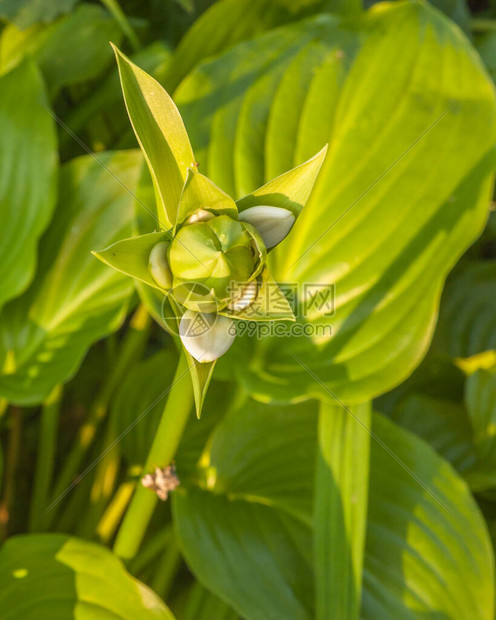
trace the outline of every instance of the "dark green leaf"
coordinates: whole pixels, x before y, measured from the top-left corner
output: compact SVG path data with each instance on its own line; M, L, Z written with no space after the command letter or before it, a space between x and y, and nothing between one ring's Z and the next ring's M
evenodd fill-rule
M216 429L199 463L198 478L201 488L179 487L174 496L175 524L187 562L203 585L227 602L248 620L300 618L315 618L313 607L313 581L311 565L313 486L317 433L315 409L310 403L289 407L270 407L250 402L228 415ZM370 479L361 617L369 619L412 620L432 614L451 620L492 619L494 591L493 561L489 540L482 517L466 486L453 469L424 442L376 414L372 422Z
M57 170L56 134L53 120L48 109L42 81L38 71L32 63L25 62L10 73L0 78L0 221L0 243L2 259L0 263L0 307L9 299L21 293L27 286L33 277L36 261L36 250L39 237L50 221L56 198Z
M51 98L55 97L61 88L91 80L101 74L104 69L110 65L112 58L112 51L109 45L109 39L118 43L122 40L122 34L116 22L99 6L83 4L69 15L45 27L38 25L22 31L10 24L2 33L0 39L1 62L0 67L2 72L6 72L16 65L26 56L32 57L38 64L47 83Z
M4 306L0 321L0 365L3 369L0 379L0 394L12 402L25 405L38 403L46 398L55 385L68 379L75 371L88 347L97 340L117 329L124 319L133 289L132 280L101 263L89 252L96 247L104 246L130 234L133 214L133 198L128 189L136 183L141 157L139 151L100 154L97 160L90 156L78 158L65 165L62 171L59 195L59 205L52 225L42 240L38 271L34 282L24 295ZM119 179L125 179L126 186L113 177L109 170Z
M58 15L69 12L72 8L79 0L58 0L55 2L52 0L0 0L0 18L4 18L14 23L20 28L24 29L33 24L39 22L49 22L56 18Z
M434 344L439 349L453 357L466 358L487 351L496 349L496 314L494 310L494 301L496 293L496 261L470 263L449 281L443 296L439 321Z

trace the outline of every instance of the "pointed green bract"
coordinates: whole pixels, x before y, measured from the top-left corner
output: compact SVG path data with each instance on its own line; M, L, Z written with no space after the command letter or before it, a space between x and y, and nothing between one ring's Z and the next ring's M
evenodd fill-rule
M170 241L173 237L167 232L156 232L130 238L119 241L105 249L92 253L103 262L117 270L141 281L156 289L163 290L153 278L149 269L149 260L152 249L159 243L165 241Z
M313 188L327 152L327 144L313 158L289 171L282 174L248 195L237 201L237 205L240 212L251 207L262 205L267 206L272 206L289 209L297 218L305 205Z
M232 198L217 186L209 179L192 168L188 168L187 177L181 196L177 214L176 223L179 224L200 209L204 209L217 215L224 214L236 219L238 215L236 204Z
M193 391L197 418L200 419L204 402L210 382L211 381L216 361L205 363L201 363L194 359L183 346L183 351L188 363L190 372L190 376L193 386Z
M114 46L119 70L124 98L129 116L138 141L146 158L154 185L160 222L167 228L174 224L178 205L188 168L194 164L194 155L181 117L172 99L158 82L134 64Z

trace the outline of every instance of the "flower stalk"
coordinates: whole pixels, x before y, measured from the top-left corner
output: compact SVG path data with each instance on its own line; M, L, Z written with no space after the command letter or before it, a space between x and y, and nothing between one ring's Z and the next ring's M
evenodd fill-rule
M172 462L179 444L193 404L193 393L188 364L185 357L181 354L174 378L169 390L168 397L155 436L142 472L143 476L153 472L157 467L164 468ZM135 556L144 536L158 499L157 495L149 489L140 484L136 490L118 532L114 546L114 553L124 559L129 559Z

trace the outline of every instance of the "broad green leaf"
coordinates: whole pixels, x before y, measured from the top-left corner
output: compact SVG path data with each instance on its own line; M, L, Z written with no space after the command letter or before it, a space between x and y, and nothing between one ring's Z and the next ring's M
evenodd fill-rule
M186 493L178 489L174 494L173 501L175 521L180 544L188 564L202 584L225 601L247 620L258 620L263 618L280 619L308 620L312 617L311 544L310 530L299 521L282 511L277 511L259 502L228 498L224 495L193 488Z
M38 620L42 618L53 620L65 620L69 618L109 620L144 620L153 619L174 620L174 616L154 592L128 574L122 563L106 548L77 538L59 534L23 535L10 538L0 550L0 577L2 584L0 595L0 616L6 620Z
M63 166L59 191L59 203L52 225L41 241L40 259L36 278L24 295L4 306L0 320L0 395L19 405L32 405L43 401L56 384L63 382L73 375L90 345L118 328L124 319L133 289L132 280L101 263L90 253L95 247L104 246L130 234L133 215L133 197L128 191L136 182L142 155L138 151L98 154L98 159L88 156L78 158ZM125 187L116 179L125 179Z
M496 488L496 440L495 436L496 424L496 369L487 370L480 369L468 378L465 387L465 398L468 415L473 434L473 441L478 458L472 474L469 478L470 483L479 490L486 488Z
M474 44L493 80L496 81L496 32L492 30L479 34L475 39Z
M311 403L288 407L270 407L248 401L242 408L232 412L217 426L199 464L198 475L200 488L182 485L173 498L175 525L186 560L200 582L249 620L299 618L314 619L312 561L311 554L313 517L312 513L317 437L316 410ZM388 620L425 618L434 613L447 620L489 620L493 613L494 581L492 553L483 519L466 486L450 466L420 439L375 414L372 425L368 519L364 563L361 617ZM342 557L338 554L332 557L341 565Z
M330 618L358 619L360 614L362 575L368 496L371 409L369 403L356 406L351 411L337 403L333 405L324 404L320 405L318 432L318 450L316 474L314 528L314 565L316 588L316 618L323 620Z
M317 407L313 402L292 406L269 406L250 400L228 414L215 430L200 462L200 467L208 488L215 492L225 493L234 498L257 501L279 507L304 522L310 524L313 505L312 495L317 435Z
M443 282L459 256L483 229L491 189L496 131L496 109L492 85L467 40L444 16L424 2L398 2L376 5L352 24L326 15L258 37L197 68L181 85L175 94L200 162L209 177L236 197L249 185L251 191L267 178L266 167L271 158L267 140L275 115L292 114L293 98L280 86L290 70L299 72L301 64L292 61L306 50L313 55L316 44L328 47L327 55L313 64L307 98L301 107L301 93L295 94L301 122L288 124L288 134L281 138L294 145L294 164L304 161L328 142L331 147L309 201L287 239L271 254L274 280L336 289L335 313L309 308L302 295L303 311L311 325L332 328L332 334L271 341L253 351L253 371L245 360L238 376L250 391L263 398L292 399L317 395L328 398L320 380L348 402L362 402L397 385L418 365L430 342ZM312 368L319 380L314 379L290 353Z
M82 83L97 77L111 64L112 52L108 44L109 39L120 43L122 34L118 25L100 6L83 4L72 13L49 25L37 24L25 30L21 30L13 24L8 25L0 35L0 72L5 73L18 64L25 56L32 57L38 65L46 81L50 97L54 98L63 87Z
M463 476L473 468L476 460L476 454L472 439L472 433L466 410L461 403L444 399L434 398L421 394L413 393L406 397L392 412L391 417L396 423L425 440Z
M187 172L187 178L181 196L177 213L176 223L182 223L185 219L196 211L201 208L211 211L217 215L227 215L237 220L238 212L234 200L214 184L211 180L199 173L193 168L189 168Z
M372 430L387 447L387 451L378 441L371 440L371 471L361 618L373 620L380 618L384 620L415 620L431 616L453 620L491 620L494 614L494 567L491 547L485 523L465 484L455 473L449 464L436 454L427 444L378 415L375 415Z
M148 266L151 252L154 246L160 242L172 240L172 235L167 232L155 232L121 240L102 250L91 252L99 259L114 269L139 280L152 287L162 291L163 289L156 283L151 274Z
M56 133L53 120L48 109L42 81L38 71L32 63L25 62L8 74L0 78L0 219L2 223L0 230L1 259L0 264L0 307L9 299L21 293L33 278L36 261L36 250L39 237L48 224L55 204L57 180L57 160Z
M494 438L496 427L496 369L489 370L479 370L467 379L466 388L466 398L467 408L474 434L474 442L478 448L481 457L491 457L496 459L496 454L494 450Z
M273 206L288 209L298 218L311 193L327 152L327 145L310 160L291 170L284 173L236 202L240 211L259 205Z
M334 37L339 44L343 38L337 31L338 20L329 16L323 17L278 30L234 47L231 51L217 59L199 66L179 87L174 95L182 114L195 150L196 157L202 171L230 195L239 198L257 189L274 176L287 172L287 159L284 168L277 170L271 169L271 178L264 174L265 146L265 134L269 121L268 113L285 70L302 48L322 47L324 56L332 45L325 42ZM293 160L290 166L300 164L324 147L325 141L315 146L313 151L298 161ZM246 114L241 113L244 105Z
M61 14L69 12L79 0L58 0L56 3L51 0L2 0L0 3L0 17L8 20L14 23L20 28L24 29L35 23L40 22L46 23L51 21Z
M174 59L165 80L166 87L172 91L189 72L201 61L222 52L240 42L285 23L298 20L308 15L332 8L333 0L218 0L195 21L176 49ZM346 4L356 4L355 0Z
M440 10L452 20L456 23L466 32L470 32L470 22L471 14L467 4L466 0L429 0L434 6Z
M283 618L308 619L312 617L311 536L309 525L311 521L312 497L311 491L314 463L312 456L316 438L316 418L306 407L270 408L251 402L241 410L229 414L215 431L201 460L198 476L209 490L181 487L173 498L175 525L186 560L201 583L236 609L241 616L252 620L262 618Z
M162 86L123 55L115 46L116 55L126 107L138 141L146 158L154 185L160 222L167 229L174 223L181 193L187 175L187 171L195 162L193 152L181 117L174 103Z
M494 310L494 301L496 290L496 261L490 261L469 263L449 280L443 296L439 320L434 344L437 348L453 357L466 358L487 351L496 349L496 314Z
M239 620L239 616L225 603L198 583L194 582L189 591L187 598L184 602L184 606L179 617L183 620Z

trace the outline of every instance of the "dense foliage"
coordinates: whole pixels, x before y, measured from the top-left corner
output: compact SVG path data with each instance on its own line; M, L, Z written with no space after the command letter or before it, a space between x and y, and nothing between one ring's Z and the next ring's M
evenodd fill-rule
M380 3L336 0L121 0L0 0L0 535L0 618L163 618L183 620L494 619L496 519L496 223L491 199L496 161L496 4L410 0ZM199 312L198 301L169 292L173 284L199 282L212 292L207 310L239 331L210 358L185 344L180 318ZM234 304L228 285L231 278L257 284L257 320ZM220 281L213 267L198 269L190 249L229 268ZM267 327L290 318L282 332ZM264 306L260 294L276 292Z

